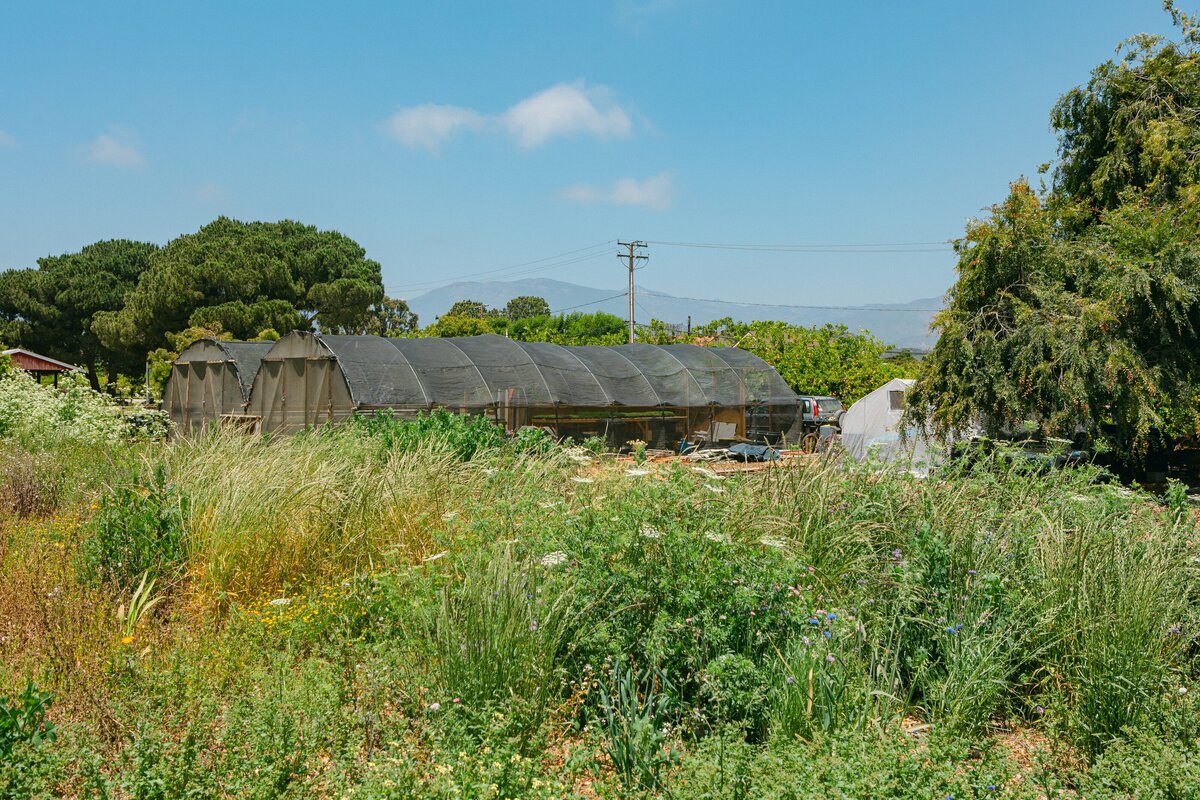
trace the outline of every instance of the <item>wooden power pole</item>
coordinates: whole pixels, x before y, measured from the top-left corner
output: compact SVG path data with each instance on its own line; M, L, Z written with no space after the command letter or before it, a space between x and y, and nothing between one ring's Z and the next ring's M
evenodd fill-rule
M649 255L638 254L634 251L647 248L647 243L643 241L618 242L618 247L626 248L626 252L618 251L618 258L627 261L628 277L628 316L629 342L633 343L635 339L634 324L634 277L635 263L640 260L647 260Z

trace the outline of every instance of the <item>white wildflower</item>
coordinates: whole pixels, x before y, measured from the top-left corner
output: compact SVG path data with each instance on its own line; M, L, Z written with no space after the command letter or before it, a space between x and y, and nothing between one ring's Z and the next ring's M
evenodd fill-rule
M787 546L787 542L781 538L769 536L764 536L759 539L760 544L775 548L784 548Z
M423 558L423 562L430 562L435 561L442 558L448 554L448 551L443 551L433 555L427 556Z
M711 541L722 544L730 544L731 540L728 534L713 531L709 531L704 533L705 538Z
M637 468L630 468L625 471L625 475L630 476L637 477L644 476L650 474L649 470Z
M269 605L276 606L286 606L291 603L291 599L286 597L282 597L280 598L276 598L269 601Z
M544 555L540 560L541 565L549 567L562 565L568 562L568 557L566 553L561 551L556 551Z
M704 488L709 491L715 494L721 494L725 491L723 488L709 484L704 484Z
M643 526L640 532L641 536L651 539L657 539L663 536L662 532L650 526Z

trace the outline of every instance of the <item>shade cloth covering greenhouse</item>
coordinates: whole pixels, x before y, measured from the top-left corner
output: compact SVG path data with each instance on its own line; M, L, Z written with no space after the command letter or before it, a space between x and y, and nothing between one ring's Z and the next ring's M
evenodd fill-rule
M273 346L273 342L235 342L204 338L190 344L174 361L164 394L164 409L177 426L189 429L217 420L221 415L242 413L262 359Z
M292 333L280 340L264 360L270 369L282 376L282 362L295 359L327 359L340 371L352 404L359 407L399 406L483 408L505 403L529 406L611 407L737 407L762 404L795 405L795 394L772 367L746 351L729 348L707 348L691 345L564 346L546 343L518 342L496 334L469 337L401 339Z

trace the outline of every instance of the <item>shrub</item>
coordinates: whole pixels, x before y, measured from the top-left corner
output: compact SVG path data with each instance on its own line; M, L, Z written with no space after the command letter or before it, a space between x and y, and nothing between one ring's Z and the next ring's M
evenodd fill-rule
M937 734L921 741L902 734L859 733L846 731L805 742L797 739L773 741L769 749L712 736L687 757L667 783L668 796L683 800L825 800L829 798L888 798L894 800L924 800L942 798L990 800L997 797L1031 800L1038 794L1022 784L1010 782L1017 769L993 747L976 747L966 740Z
M444 448L455 453L463 460L469 460L482 451L501 447L505 442L504 430L484 416L459 414L437 407L428 413L421 413L411 419L396 418L389 409L370 416L357 415L348 422L348 427L357 433L378 439L385 450L407 452L426 447ZM336 432L330 430L330 434L337 436Z
M102 499L99 511L91 523L92 536L83 544L81 574L92 583L112 583L128 590L134 589L147 574L153 577L174 574L182 565L186 556L184 528L187 500L175 487L167 482L165 468L159 464L150 481L140 486L119 486Z
M6 757L0 757L0 800L50 800L63 797L61 786L63 775L68 772L69 758L56 748L48 748L26 742L18 742Z
M764 674L754 662L744 656L733 654L724 654L710 661L704 670L699 695L700 706L718 725L725 722L734 723L744 730L750 741L762 741L765 735L767 700L767 688Z
M1197 800L1200 796L1200 752L1194 744L1182 749L1171 745L1147 731L1132 729L1126 732L1128 738L1113 744L1082 777L1079 788L1080 796L1090 798L1169 798L1173 800Z
M46 742L53 742L57 737L55 725L46 719L46 714L53 701L52 694L40 690L31 680L20 694L9 697L0 697L0 761L9 756L16 745L24 743L37 747Z
M532 427L525 427L520 430L511 442L514 452L521 454L544 454L550 452L556 445L556 440L542 428Z
M81 376L70 376L60 381L60 389L38 384L27 372L16 370L0 378L0 438L12 438L31 448L43 448L61 441L79 441L114 444L128 437L129 431L112 399L91 390Z

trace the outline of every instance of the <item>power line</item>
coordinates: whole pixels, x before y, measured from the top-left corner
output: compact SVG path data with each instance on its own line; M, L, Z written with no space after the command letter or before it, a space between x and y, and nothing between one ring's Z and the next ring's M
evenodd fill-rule
M649 244L664 246L706 249L737 250L755 252L801 252L824 253L854 253L861 254L872 253L945 252L953 249L948 241L881 243L827 244L745 244L663 241L650 241Z
M937 313L943 309L925 308L891 308L856 306L808 305L804 305L773 303L748 302L729 300L719 300L711 298L699 298L673 295L669 295L670 299L709 303L710 302L725 303L733 305L810 310L860 311L873 312L920 312Z
M608 240L590 246L504 267L442 278L436 281L431 281L409 284L399 284L387 287L389 291L403 291L445 285L462 279L505 272L572 256L602 247L608 248L612 242ZM525 274L557 268L592 258L604 254L596 253L557 263L537 267L517 274Z
M622 298L627 296L625 292L617 294L597 300L568 307L557 309L550 312L551 316L568 311L599 304L613 299Z

